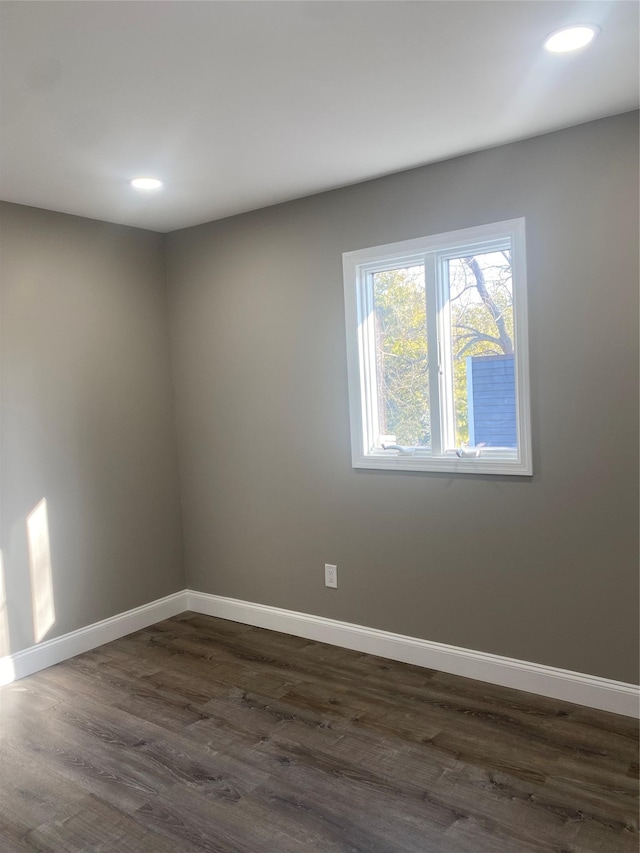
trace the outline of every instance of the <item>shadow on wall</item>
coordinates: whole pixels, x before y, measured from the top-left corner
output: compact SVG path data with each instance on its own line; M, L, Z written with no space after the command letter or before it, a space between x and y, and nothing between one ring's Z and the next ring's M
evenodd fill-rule
M55 614L47 506L46 498L42 498L26 517L26 528L29 562L29 575L31 594L31 607L34 644L41 643L55 623ZM0 685L7 684L14 680L15 674L10 654L11 650L4 564L0 550Z

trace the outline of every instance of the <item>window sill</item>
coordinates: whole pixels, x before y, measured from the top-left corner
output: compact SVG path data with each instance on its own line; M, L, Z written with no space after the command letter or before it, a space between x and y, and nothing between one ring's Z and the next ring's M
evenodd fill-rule
M352 463L353 468L379 470L463 474L532 476L532 467L528 460L513 458L509 459L486 456L471 458L461 458L454 456L432 457L425 453L408 454L397 451L379 451L371 454L353 456Z

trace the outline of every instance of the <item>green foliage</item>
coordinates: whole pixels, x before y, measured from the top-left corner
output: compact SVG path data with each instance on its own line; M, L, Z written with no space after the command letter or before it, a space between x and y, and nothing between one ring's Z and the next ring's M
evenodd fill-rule
M376 321L378 393L380 423L379 430L381 434L394 434L398 443L413 446L430 444L428 360L426 334L426 312L424 274L422 268L409 268L376 273L374 283Z
M466 365L466 357L506 353L505 344L501 341L494 314L503 320L506 333L513 342L513 308L510 252L495 252L474 257L481 269L489 305L479 295L477 279L470 265L460 258L450 262L450 306L452 337L454 396L456 433L456 446L463 446L469 442Z
M380 434L394 434L398 444L412 446L429 445L431 437L429 410L429 388L424 271L419 266L376 273L374 279L379 417ZM513 315L510 256L508 252L493 252L467 259L453 259L449 265L450 295L448 311L451 332L453 388L457 447L468 443L466 357L505 353L513 340Z

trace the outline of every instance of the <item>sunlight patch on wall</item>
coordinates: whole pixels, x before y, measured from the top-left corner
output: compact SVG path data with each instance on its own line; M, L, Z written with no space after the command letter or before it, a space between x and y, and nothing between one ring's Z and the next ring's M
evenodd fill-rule
M10 656L10 645L8 615L7 607L3 557L2 551L0 549L0 686L11 683L15 677L13 662Z
M2 551L0 549L0 658L10 654L10 649L9 628L5 581L3 557Z
M46 499L44 497L28 515L26 520L29 555L32 607L34 632L34 640L37 644L43 639L55 622L55 616L51 564L47 507Z

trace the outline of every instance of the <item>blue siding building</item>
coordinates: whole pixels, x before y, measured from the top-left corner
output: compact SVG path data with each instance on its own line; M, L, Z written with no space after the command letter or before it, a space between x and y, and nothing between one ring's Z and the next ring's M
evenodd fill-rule
M467 356L467 380L469 439L470 446L482 445L517 448L517 430L514 355Z

